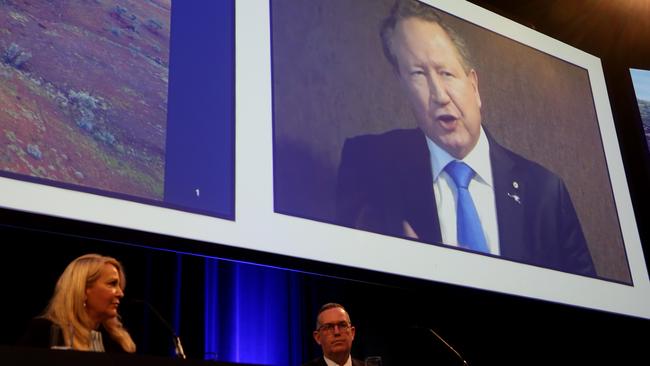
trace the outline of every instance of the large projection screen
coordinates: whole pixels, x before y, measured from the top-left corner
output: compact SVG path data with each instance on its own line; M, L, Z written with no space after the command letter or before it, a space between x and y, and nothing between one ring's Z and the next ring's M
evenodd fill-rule
M426 1L448 15L443 16L462 32L483 34L467 40L477 53L488 55L478 61L485 125L502 144L553 171L564 180L581 223L596 270L596 276L585 276L494 256L459 250L443 244L428 243L337 225L330 212L342 144L347 137L390 130L412 117L389 64L383 59L378 26L390 9L392 1L361 1L237 1L235 12L236 106L234 216L205 214L199 210L182 210L131 200L7 177L0 178L0 205L8 208L278 254L590 308L650 318L650 285L625 177L600 61L596 58L469 3L460 1ZM199 156L198 169L233 173L227 168L201 165ZM587 104L572 105L565 97L574 94ZM574 116L552 109L557 106L569 107ZM209 43L211 33L201 33L200 42ZM295 164L283 160L289 155L300 160ZM595 178L585 184L585 170ZM498 53L499 48L516 52L512 55ZM546 112L549 118L532 121ZM210 94L216 101L224 96ZM170 81L170 96L175 86ZM565 72L573 76L564 80Z
M83 2L65 0L58 2L3 2L0 6L0 83L1 127L0 176L224 218L234 217L233 187L234 105L233 5L229 2L183 2L166 0ZM197 42L196 34L216 34L220 36Z
M630 72L635 93L644 133L647 146L650 150L650 70L638 69L631 68Z

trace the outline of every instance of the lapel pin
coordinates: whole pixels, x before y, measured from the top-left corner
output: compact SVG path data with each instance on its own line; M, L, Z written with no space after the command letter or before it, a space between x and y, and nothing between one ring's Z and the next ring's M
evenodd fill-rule
M513 188L518 189L519 187L519 183L517 181L513 181L512 184Z
M512 198L516 203L521 204L521 200L519 196L516 194L507 193L508 197Z

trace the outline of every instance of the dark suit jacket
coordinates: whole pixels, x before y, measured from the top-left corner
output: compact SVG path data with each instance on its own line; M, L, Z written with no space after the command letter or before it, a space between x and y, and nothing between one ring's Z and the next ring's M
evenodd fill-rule
M301 366L327 366L327 365L323 357L321 356L305 363ZM365 364L364 362L356 359L352 358L352 366L364 366Z
M441 243L441 235L433 189L433 181L428 148L424 134L418 129L394 130L378 135L365 135L348 139L344 145L339 172L337 192L337 219L339 224L393 236L403 237L403 221L409 222L421 241L433 244ZM561 179L545 168L520 156L498 144L488 133L493 174L501 257L521 262L568 272L592 276L596 275L592 260L578 219L567 189Z

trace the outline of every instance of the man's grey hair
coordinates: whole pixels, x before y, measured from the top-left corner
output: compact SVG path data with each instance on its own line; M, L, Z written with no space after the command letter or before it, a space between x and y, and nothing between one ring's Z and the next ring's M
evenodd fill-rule
M327 310L334 308L338 308L342 309L345 313L348 319L348 322L351 322L349 315L346 309L340 304L332 302L331 302L323 305L322 305L317 314L316 319L316 325L315 329L318 330L318 329L321 325L319 321L320 314Z
M448 35L455 47L460 57L461 64L466 73L474 68L471 61L471 57L465 42L461 36L443 22L440 14L435 8L416 0L396 0L388 17L382 22L380 32L384 54L395 70L399 74L399 66L397 58L393 51L393 38L396 25L401 21L410 18L415 18L438 24Z

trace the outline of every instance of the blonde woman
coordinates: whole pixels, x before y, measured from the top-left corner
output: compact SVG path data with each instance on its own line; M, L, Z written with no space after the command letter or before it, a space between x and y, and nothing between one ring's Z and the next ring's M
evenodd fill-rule
M131 337L120 321L118 311L119 304L124 295L125 279L123 267L116 259L96 254L87 254L73 260L58 279L53 295L43 315L34 319L20 344L27 346L73 349L77 350L103 352L135 352L136 347Z

